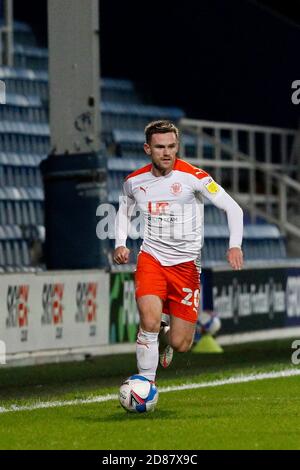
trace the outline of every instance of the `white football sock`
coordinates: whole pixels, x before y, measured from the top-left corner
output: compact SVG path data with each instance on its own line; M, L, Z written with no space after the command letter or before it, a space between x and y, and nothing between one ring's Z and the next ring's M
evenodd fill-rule
M137 336L136 349L137 364L138 372L149 380L155 381L156 372L158 365L159 354L158 351L158 333L152 332L147 332L141 329L140 329Z

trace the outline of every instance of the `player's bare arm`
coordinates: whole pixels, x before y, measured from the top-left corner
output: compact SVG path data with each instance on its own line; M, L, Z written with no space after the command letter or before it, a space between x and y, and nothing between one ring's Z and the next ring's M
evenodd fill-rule
M115 249L113 259L116 264L127 264L129 260L129 258L130 250L127 248L123 246L119 246L119 247Z

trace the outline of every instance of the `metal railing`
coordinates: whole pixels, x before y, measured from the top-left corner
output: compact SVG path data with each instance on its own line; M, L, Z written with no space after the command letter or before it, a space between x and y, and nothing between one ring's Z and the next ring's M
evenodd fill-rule
M300 239L300 184L297 180L300 174L300 155L299 132L293 130L250 125L203 121L183 118L180 122L180 130L184 137L180 153L182 157L210 172L220 184L226 188L244 208L248 209L253 223L258 215L270 222L278 225L284 234L292 234Z

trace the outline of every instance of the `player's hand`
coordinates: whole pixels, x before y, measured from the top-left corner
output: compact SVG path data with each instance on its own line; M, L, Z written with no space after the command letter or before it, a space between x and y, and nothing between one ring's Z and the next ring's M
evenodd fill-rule
M241 249L237 247L233 247L233 248L228 249L227 254L227 260L230 265L234 270L238 270L242 269L243 265L243 253Z
M115 263L120 264L124 264L128 263L129 259L130 250L127 248L123 246L121 246L115 249L113 259Z

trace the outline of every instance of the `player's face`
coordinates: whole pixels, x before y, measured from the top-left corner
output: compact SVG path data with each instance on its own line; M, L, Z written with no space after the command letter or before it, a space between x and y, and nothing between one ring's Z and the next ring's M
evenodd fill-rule
M144 145L144 149L147 155L151 156L153 166L158 172L162 174L166 174L170 172L173 168L178 150L178 141L175 132L167 132L169 133L161 134L158 133L151 136L151 140L149 144L145 143Z

